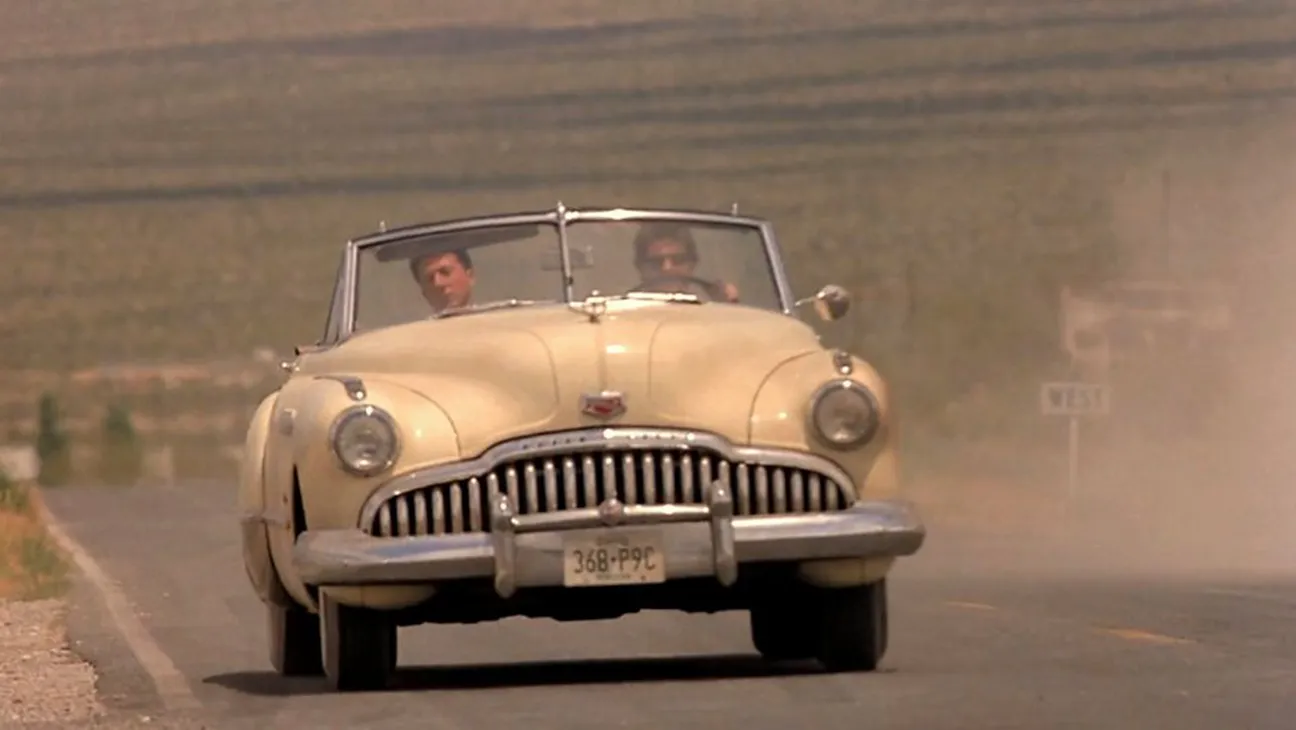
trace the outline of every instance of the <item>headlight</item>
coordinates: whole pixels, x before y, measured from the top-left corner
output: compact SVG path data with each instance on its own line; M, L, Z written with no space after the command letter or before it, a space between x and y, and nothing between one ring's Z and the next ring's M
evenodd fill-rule
M874 436L880 424L877 402L872 393L865 387L851 380L837 380L824 385L812 397L810 405L810 428L827 444L836 448L850 448L865 443Z
M388 469L395 463L399 449L399 441L394 421L391 416L381 409L370 405L352 407L340 414L335 420L330 431L330 440L333 451L344 469L359 476L372 476Z

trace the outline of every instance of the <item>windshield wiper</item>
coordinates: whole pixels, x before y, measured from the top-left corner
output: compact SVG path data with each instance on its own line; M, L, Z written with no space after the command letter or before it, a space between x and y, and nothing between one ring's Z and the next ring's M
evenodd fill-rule
M606 298L610 299L619 299L643 301L657 301L666 302L699 304L703 302L698 295L680 292L636 292L632 291Z
M549 303L553 303L553 300L523 300L514 298L505 300L498 300L446 309L431 315L431 319L439 319L478 313Z

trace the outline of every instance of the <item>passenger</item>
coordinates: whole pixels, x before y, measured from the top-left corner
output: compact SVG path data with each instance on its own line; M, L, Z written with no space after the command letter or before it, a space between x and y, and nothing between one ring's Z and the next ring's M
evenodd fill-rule
M463 307L470 303L475 282L472 260L467 250L461 249L440 254L433 254L409 260L411 272L419 285L424 298L436 313L452 308Z

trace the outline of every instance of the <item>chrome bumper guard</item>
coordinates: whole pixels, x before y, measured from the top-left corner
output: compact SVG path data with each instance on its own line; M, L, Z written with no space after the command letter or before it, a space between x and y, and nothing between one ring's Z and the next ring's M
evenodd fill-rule
M737 580L739 563L873 557L898 557L914 554L925 540L925 528L909 502L886 500L861 502L837 512L735 518L732 492L718 480L710 486L706 505L624 505L612 499L597 508L518 516L507 494L496 494L490 504L491 532L391 538L369 536L359 529L309 530L300 535L294 550L295 565L305 583L313 585L367 585L389 583L418 583L493 576L496 593L507 599L520 587L563 585L563 536L573 531L602 532L636 526L653 526L664 530L667 579L713 575L726 587Z

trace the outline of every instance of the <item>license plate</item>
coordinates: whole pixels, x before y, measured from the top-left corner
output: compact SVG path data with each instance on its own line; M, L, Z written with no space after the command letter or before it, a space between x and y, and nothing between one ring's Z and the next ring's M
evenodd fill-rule
M564 540L564 586L571 587L659 583L666 581L665 558L660 531L654 530L611 530L603 533L574 535Z

